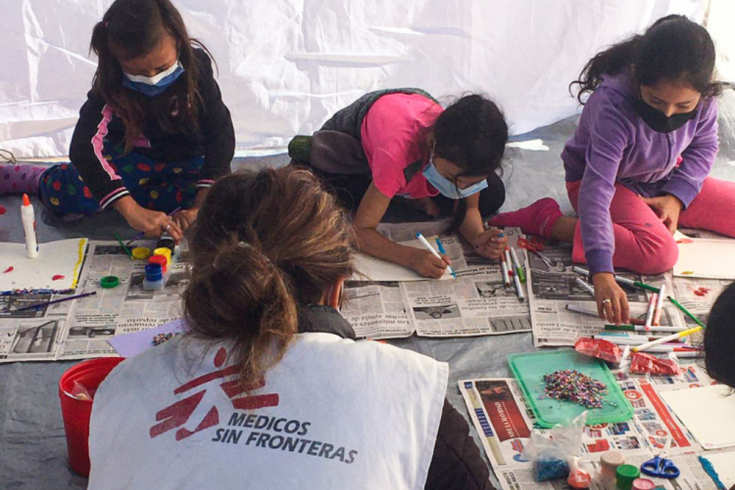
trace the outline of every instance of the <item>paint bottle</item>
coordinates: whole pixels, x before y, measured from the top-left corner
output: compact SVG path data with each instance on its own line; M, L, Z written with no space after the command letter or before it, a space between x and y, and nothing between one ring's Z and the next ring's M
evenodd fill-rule
M623 465L625 461L625 458L622 452L616 451L608 451L601 456L600 461L600 468L596 477L596 482L605 490L616 490L617 481L616 478L617 468Z
M167 265L171 266L170 265L172 261L172 253L170 249L163 247L154 250L153 253L154 256L158 255L163 256L165 257L167 261Z
M150 263L145 266L145 277L143 281L143 290L163 290L165 285L164 276L161 264Z
M170 249L173 255L175 248L175 243L174 239L169 236L165 234L156 242L156 249L161 248L166 248Z
M633 481L632 490L652 490L656 488L656 484L652 480L644 478L639 478Z
M153 255L148 259L148 263L151 264L157 264L161 266L163 275L164 273L165 275L168 269L168 262L165 256L161 255Z
M37 239L34 209L29 199L27 194L23 194L23 203L21 207L21 218L24 231L27 254L28 258L34 259L38 257L39 249Z
M633 482L640 477L640 471L638 467L629 464L625 464L618 467L616 471L617 489L620 490L632 490L633 486Z

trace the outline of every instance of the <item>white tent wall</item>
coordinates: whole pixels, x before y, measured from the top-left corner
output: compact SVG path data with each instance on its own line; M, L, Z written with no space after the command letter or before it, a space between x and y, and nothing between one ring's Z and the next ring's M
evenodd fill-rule
M202 40L212 50L219 67L218 81L233 116L238 148L283 147L292 135L313 132L334 112L367 91L389 87L420 86L444 101L468 91L482 91L491 95L504 109L515 135L572 115L579 108L567 89L587 60L601 48L642 29L661 16L677 12L700 22L704 17L710 0L413 0L406 2L383 0L173 0L186 20L191 35ZM89 89L96 65L88 50L92 27L102 16L112 0L0 0L4 23L0 36L0 147L12 151L19 157L66 155L77 115Z

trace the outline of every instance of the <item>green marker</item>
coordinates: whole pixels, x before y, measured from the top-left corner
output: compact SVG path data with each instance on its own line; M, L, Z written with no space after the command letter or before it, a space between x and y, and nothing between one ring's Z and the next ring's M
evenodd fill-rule
M515 249L511 245L510 250L512 261L519 279L522 283L526 283L526 278L525 273L516 253Z
M605 331L614 332L612 331L627 332L671 332L673 333L687 330L687 327L659 326L652 326L647 329L642 325L623 324L619 325L609 324L605 324Z
M657 293L661 292L660 291L660 289L653 286L636 281L634 281L633 284L635 287Z
M679 309L686 315L690 318L695 321L697 325L701 326L702 328L706 328L706 325L695 316L687 310L687 309L671 296L668 296L669 301L673 304Z
M656 287L637 281L632 280L618 275L614 275L615 281L620 285L635 289L635 288L647 290L652 292L659 293L660 289ZM572 270L576 273L589 277L589 271L586 269L578 266L574 266Z
M131 260L135 260L130 250L125 245L122 240L118 234L113 235L117 240L120 245L130 258Z

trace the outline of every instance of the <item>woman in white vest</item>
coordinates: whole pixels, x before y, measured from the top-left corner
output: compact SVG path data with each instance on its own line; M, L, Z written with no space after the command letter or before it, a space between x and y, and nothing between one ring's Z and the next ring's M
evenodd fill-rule
M490 489L488 470L468 432L466 421L444 400L448 377L447 365L410 351L371 341L355 342L353 330L337 311L343 280L352 274L351 254L355 236L345 214L310 172L287 168L233 174L216 182L204 203L191 242L192 278L183 300L188 333L120 364L102 384L95 397L90 433L91 489L393 489Z

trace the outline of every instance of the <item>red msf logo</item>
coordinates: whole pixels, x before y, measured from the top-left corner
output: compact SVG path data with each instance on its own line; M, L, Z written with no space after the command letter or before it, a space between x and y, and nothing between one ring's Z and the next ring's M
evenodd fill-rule
M154 438L173 429L181 427L176 433L176 440L179 441L207 428L219 424L219 413L217 407L213 406L193 431L183 427L187 422L203 398L207 387L189 396L172 404L156 413L157 424L150 428L150 437ZM255 384L248 386L243 386L237 378L221 382L219 386L231 401L233 408L241 410L253 410L266 407L279 406L279 394L269 394L250 396L242 396L247 391L251 391L265 386L265 382L262 378ZM238 366L234 365L202 376L185 383L173 391L174 395L180 395L210 382L233 376L238 374ZM225 362L228 354L224 348L220 348L214 358L214 366L220 368Z

